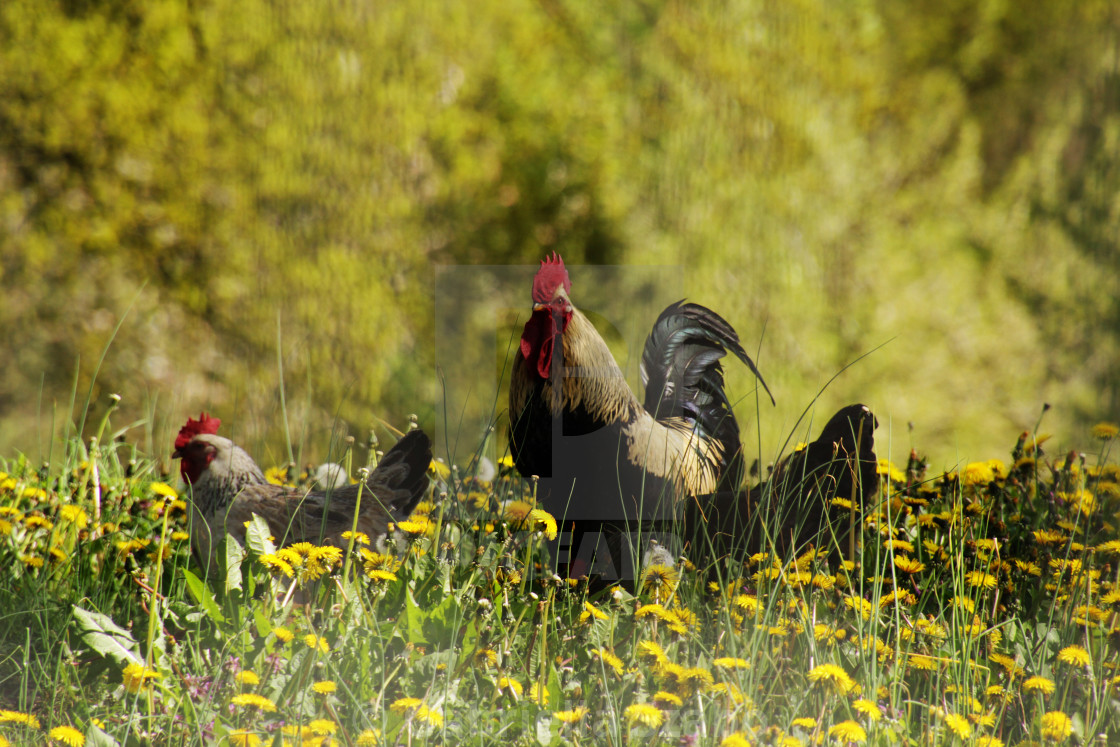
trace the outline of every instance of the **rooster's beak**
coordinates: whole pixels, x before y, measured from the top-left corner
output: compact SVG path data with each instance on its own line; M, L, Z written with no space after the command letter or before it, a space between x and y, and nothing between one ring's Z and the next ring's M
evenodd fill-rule
M535 303L532 308L534 312L547 309L549 304L539 303Z
M176 449L172 454L172 459L179 459L183 457L183 455L180 449Z

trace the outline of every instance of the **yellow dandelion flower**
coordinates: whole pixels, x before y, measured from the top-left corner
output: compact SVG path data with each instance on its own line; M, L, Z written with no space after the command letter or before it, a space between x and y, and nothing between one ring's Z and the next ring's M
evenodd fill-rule
M337 688L336 684L330 680L316 681L310 688L316 693L325 695L336 692Z
M1031 561L1023 561L1015 558L1015 566L1021 571L1034 576L1041 576L1041 568L1035 563Z
M38 556L26 554L22 554L19 556L22 563L29 568L41 568L44 564L44 559Z
M860 724L851 720L846 720L831 726L828 733L831 738L843 743L861 743L865 741L867 737L866 732Z
M311 556L318 562L325 565L332 566L338 565L341 561L343 551L337 547L328 545L316 547Z
M441 460L437 459L433 459L429 467L429 471L439 480L445 481L451 476L451 468Z
M1067 538L1065 534L1059 531L1050 529L1044 530L1036 530L1032 532L1035 541L1042 545L1053 544L1062 544Z
M966 579L973 587L981 587L985 589L995 589L998 585L998 578L983 571L975 570L966 574Z
M883 544L883 548L897 553L908 553L912 554L914 551L914 544L905 540L891 538L884 541Z
M403 532L416 536L427 534L433 531L435 526L427 516L421 516L414 520L407 520L396 522L396 528Z
M683 699L674 693L663 691L659 691L653 695L654 703L660 708L667 706L665 705L679 707L683 705Z
M23 725L35 729L40 729L40 722L36 716L16 711L4 710L0 710L0 723L13 723Z
M417 709L415 714L416 718L426 721L430 724L437 727L442 726L444 720L442 712L429 708L424 704Z
M952 605L969 613L975 613L975 601L968 597L955 596L950 599Z
M375 747L381 742L381 731L373 729L365 729L358 736L356 742L357 747Z
M967 740L971 736L972 730L971 725L966 717L958 714L948 713L944 715L944 720L947 728L963 740Z
M252 686L259 685L260 681L258 676L250 670L243 670L236 673L234 677L236 681L244 685L248 685Z
M990 464L986 462L975 462L967 465L963 472L963 483L966 485L986 485L995 480L995 474Z
M845 606L860 613L865 620L869 620L876 607L870 601L861 597L847 596L843 598Z
M294 634L288 629L284 627L277 627L272 629L272 633L276 636L277 639L284 643L290 642L294 638Z
M812 578L811 582L814 587L824 590L832 589L836 583L836 577L832 575L817 573Z
M740 594L735 597L735 605L747 613L753 615L757 613L759 609L759 604L758 599L754 596L746 594Z
M599 620L608 620L609 616L590 602L584 600L584 609L579 618L580 622L586 622L588 619L593 618Z
M330 647L326 639L313 634L308 634L303 637L304 642L309 648L318 650L322 653L325 654L330 652Z
M829 686L835 691L844 694L854 690L857 684L842 668L834 664L821 664L809 671L808 678L811 683L822 683Z
M543 707L547 706L549 699L549 693L547 689L542 687L539 682L532 682L530 685L528 699L533 702Z
M549 513L541 509L531 509L525 519L524 524L532 531L542 531L550 541L556 539L558 532L558 528L555 518Z
M268 698L254 693L242 693L231 698L231 704L236 706L249 707L253 707L266 712L276 712L276 706L274 702Z
M667 655L662 647L658 643L651 641L645 640L639 642L636 647L639 660L648 663L658 665L668 661Z
M579 721L585 717L589 711L586 707L580 706L571 710L559 711L553 712L553 716L562 723L574 723Z
M287 481L288 473L287 468L274 466L272 467L266 468L264 473L266 481L275 485L285 485Z
M309 722L308 726L313 734L320 736L328 736L333 734L337 731L338 726L334 721L326 719L316 719Z
M1072 724L1070 719L1067 715L1060 711L1051 711L1043 715L1041 721L1041 733L1044 739L1054 742L1061 742L1067 739L1072 733Z
M70 504L60 506L59 512L59 516L62 521L75 525L79 529L83 529L87 527L89 521L89 517L81 507ZM59 727L62 728L70 728L68 727Z
M910 574L916 574L926 569L925 564L915 559L905 556L895 556L894 561L895 568L902 572Z
M991 661L1002 666L1011 677L1015 677L1023 673L1022 667L1017 664L1014 659L1006 655L995 652L988 657Z
M999 738L989 735L979 736L976 743L977 747L1004 747L1004 743Z
M491 649L485 648L476 651L473 656L473 662L475 666L496 666L497 662L497 653Z
M295 568L299 568L303 566L314 546L309 543L301 542L281 549L277 551L276 555Z
M678 624L674 625L670 624L670 629L682 635L686 633L689 628L696 628L699 623L697 616L690 610L686 608L680 607L671 612Z
M906 482L906 475L896 466L891 461L884 459L879 459L877 467L877 471L879 475L884 475L888 476L891 482L902 483Z
M149 485L150 490L157 495L165 498L169 498L173 500L179 497L178 491L168 484L161 482L154 482Z
M919 654L909 653L907 656L907 661L910 667L919 670L932 671L938 669L938 660L931 656Z
M1058 653L1058 660L1064 663L1077 667L1085 667L1091 664L1091 656L1082 646L1072 645L1064 648Z
M518 699L522 696L523 690L523 685L516 680L506 677L500 677L497 683L497 687L499 691L507 691L514 699Z
M791 723L791 728L800 728L808 730L814 730L817 725L816 719L809 717L797 717Z
M172 540L181 542L189 539L189 533L182 531L174 531L171 535Z
M867 717L870 721L875 722L879 721L882 717L882 712L878 705L873 701L865 699L858 699L852 702L853 709L859 713Z
M706 669L699 667L691 667L683 670L680 675L678 691L686 695L690 695L697 691L703 691L709 687L714 683L714 679L711 673Z
M751 669L751 664L748 660L741 658L725 657L717 658L712 661L713 666L724 669Z
M1120 539L1114 539L1101 543L1094 548L1098 552L1116 554L1120 554Z
M426 500L417 503L410 514L410 518L422 515L430 515L433 510L434 510L435 506L432 502Z
M1055 683L1050 679L1040 676L1033 676L1022 682L1021 689L1026 692L1036 691L1044 695L1051 695L1055 690Z
M632 727L636 724L641 724L651 728L659 728L664 722L665 715L663 711L654 705L647 703L637 703L627 707L624 712L625 717Z
M363 560L364 569L367 575L374 579L373 571L383 571L394 575L401 565L401 561L393 555L373 552L365 548L359 548L359 553Z
M399 715L403 715L415 709L423 704L422 699L411 697L405 697L395 700L390 706L390 710Z
M642 592L653 596L656 601L662 601L669 600L673 595L680 581L680 574L674 567L661 564L654 564L644 568L641 574L640 585Z
M1106 422L1102 422L1093 426L1091 431L1094 438L1104 441L1111 440L1120 435L1120 426L1114 423Z
M276 553L265 553L258 556L258 560L270 571L277 574L282 574L291 579L294 575L294 568L289 562Z
M753 747L753 742L742 732L733 732L722 739L719 747Z
M594 649L591 653L616 672L620 676L624 670L623 662L612 652L602 648Z
M161 676L159 672L155 670L147 668L138 663L130 663L123 671L122 676L124 685L129 692L136 693L151 680L159 678Z
M82 747L85 743L85 737L83 733L73 727L67 726L59 726L51 729L47 736L52 739L57 740L71 747Z
M370 545L370 538L366 533L347 530L341 534L342 540L349 542L352 538L357 545Z
M257 735L247 731L238 730L231 732L227 735L230 745L236 747L257 747L261 744L261 740Z

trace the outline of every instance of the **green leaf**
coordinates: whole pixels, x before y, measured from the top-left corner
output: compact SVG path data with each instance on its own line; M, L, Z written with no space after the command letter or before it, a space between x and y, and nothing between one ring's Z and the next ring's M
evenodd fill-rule
M105 732L96 726L90 725L85 734L85 747L120 747L120 743L118 742Z
M463 613L460 600L455 594L449 594L437 606L428 613L428 619L425 631L430 644L438 644L453 645L457 637L458 629L463 619Z
M411 590L407 588L405 598L405 614L407 641L415 645L429 644L424 631L427 614L416 602Z
M263 606L254 606L253 610L254 614L254 620L258 634L262 639L272 630L273 626Z
M223 541L224 545L225 569L225 580L224 589L226 593L242 589L242 580L241 563L245 555L244 548L232 535L226 534Z
M253 515L246 532L246 543L251 551L257 555L276 553L276 548L271 539L272 532L266 521L257 514Z
M184 576L189 591L195 600L215 623L224 624L225 620L215 599L207 584L189 570L183 569Z
M100 613L89 611L75 605L73 610L80 637L89 648L123 666L133 663L140 664L144 663L139 653L139 646L129 632L120 627L109 617Z

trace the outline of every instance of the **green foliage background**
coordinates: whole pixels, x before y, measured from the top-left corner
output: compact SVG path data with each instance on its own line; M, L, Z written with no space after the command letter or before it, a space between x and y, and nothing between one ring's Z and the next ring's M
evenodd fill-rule
M761 412L762 453L770 453L826 379L863 353L888 343L843 374L822 396L823 418L846 401L864 400L878 412L897 459L906 453L910 420L938 463L991 456L1011 430L1032 427L1044 401L1055 405L1044 426L1076 447L1078 425L1118 416L1120 320L1120 9L1108 1L1011 3L1002 0L832 3L815 1L581 3L568 0L393 3L196 0L10 0L0 5L0 346L0 448L39 454L79 407L96 371L95 403L116 390L160 450L186 414L206 407L226 417L232 436L259 446L279 444L279 383L283 379L294 436L319 444L337 418L359 433L378 417L399 424L412 411L429 427L443 419L436 365L435 266L529 264L558 249L569 263L680 266L684 293L726 315L753 349L779 403ZM489 370L493 346L482 345L453 372L458 379ZM734 369L728 383L739 397L752 391L746 373ZM461 427L476 428L486 413L470 404ZM123 319L99 371L96 364Z

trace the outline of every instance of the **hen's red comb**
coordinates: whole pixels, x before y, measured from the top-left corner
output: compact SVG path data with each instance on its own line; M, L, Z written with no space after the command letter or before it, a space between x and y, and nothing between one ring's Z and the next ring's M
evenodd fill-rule
M196 435L203 434L216 434L221 423L220 419L209 416L206 412L201 412L199 421L189 418L186 424L181 428L175 441L175 448L180 449L186 446Z
M534 278L532 294L534 303L549 303L553 298L557 287L563 284L566 293L571 291L571 281L562 259L559 254L554 252L552 256L541 261L540 268Z

